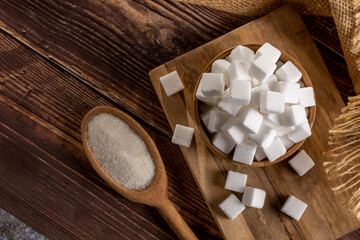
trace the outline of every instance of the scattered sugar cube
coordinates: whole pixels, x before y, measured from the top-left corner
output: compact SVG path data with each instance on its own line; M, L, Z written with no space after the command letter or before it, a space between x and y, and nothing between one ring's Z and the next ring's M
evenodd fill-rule
M250 101L251 95L251 83L246 81L242 81L234 80L235 81L231 81L230 88L230 98L238 102L242 105L248 105Z
M267 113L263 113L264 119L266 119L270 121L276 126L281 126L282 122L281 118L281 114Z
M234 148L236 144L231 140L224 135L225 134L221 132L217 132L214 137L212 143L213 145L226 154L229 154L233 148Z
M289 106L285 107L284 113L282 115L283 122L284 126L288 127L293 126L299 125L308 121L304 107L300 105L291 105L293 106Z
M275 73L279 81L285 81L295 83L299 81L301 79L302 75L302 74L296 67L292 62L288 61L278 69Z
M298 221L300 219L307 207L307 204L293 196L294 195L290 195L284 204L281 209L281 211L294 219Z
M226 89L224 94L221 100L218 105L218 108L227 113L233 116L236 116L242 106L237 100L233 99L230 98L230 88Z
M261 93L264 92L269 91L268 85L265 83L263 83L251 89L251 101L258 109L260 106L260 101Z
M183 84L176 70L160 78L160 81L167 96L170 96L184 89L184 88Z
M289 149L294 145L296 144L285 135L283 136L281 136L280 139L281 140L283 144L287 151Z
M315 164L309 155L303 150L301 150L298 154L289 161L289 163L293 169L297 172L298 175L302 176L310 170Z
M262 92L260 96L260 112L265 113L280 113L284 112L285 104L285 98L283 94L277 92L269 91L265 91L267 92Z
M230 220L232 220L238 216L245 208L245 207L241 202L234 194L230 194L222 203L220 203L219 207Z
M278 81L276 76L273 74L271 74L265 81L266 85L267 84L270 91L276 91L277 81Z
M191 144L192 139L193 137L194 129L189 127L178 124L176 124L174 132L172 139L172 143L180 145L185 147L189 147Z
M257 147L255 154L255 160L260 161L261 161L266 158L266 155L263 150L259 147Z
M256 58L261 55L263 55L267 57L271 62L275 63L279 60L281 53L279 50L269 43L267 42L261 46L256 52L255 57Z
M300 125L296 126L294 130L288 134L289 139L296 143L297 143L305 139L310 136L311 136L311 129L308 122L306 122Z
M212 106L217 105L220 101L220 96L204 96L204 95L201 91L201 82L200 82L196 92L196 95L197 99L207 104Z
M244 46L238 45L240 46L235 47L232 51L230 55L233 60L244 61L250 62L253 60L254 56L254 51Z
M220 131L221 128L230 117L227 113L220 111L211 111L210 113L208 125L208 129L213 132L217 132Z
M300 85L301 84L288 82L278 81L277 84L277 91L285 95L285 103L290 103L294 104L298 103L299 99L299 95Z
M247 179L247 174L243 174L238 172L230 171L228 171L228 173L225 184L225 189L232 191L238 192L242 193L243 192L246 185Z
M279 60L279 61L276 62L276 67L277 65L276 71L278 69L283 65L285 64L283 62Z
M265 149L272 143L274 139L277 135L276 131L272 128L265 124L262 124L257 134L249 134L248 137L251 140L255 143L257 144L264 149Z
M266 193L264 190L256 188L246 186L244 189L244 191L242 199L242 203L246 206L257 208L261 209L264 205L266 194Z
M218 96L223 94L224 90L224 79L223 74L219 73L203 73L203 75L201 81L201 92L202 92L204 96Z
M226 87L228 87L230 83L230 77L228 71L229 65L230 67L230 62L224 59L218 59L212 63L211 73L222 73L224 76L224 82Z
M243 163L249 165L251 165L253 161L255 153L257 146L253 142L246 140L245 140L238 144L236 146L235 151L233 156L233 160L237 162Z
M247 134L256 134L259 130L260 129L263 118L263 117L259 112L254 109L250 107L246 107L248 108L243 108L245 109L241 111L238 120L239 118L239 123L243 129Z
M286 149L279 137L275 137L272 143L265 149L263 149L269 161L272 162L274 161L285 154L286 153Z
M229 74L230 78L230 82L233 81L237 80L240 81L249 81L249 83L252 79L249 75L246 67L243 63L238 61L235 61L231 63L228 69Z
M230 139L237 144L239 144L242 142L246 135L245 133L237 124L238 121L237 118L230 118L221 128L222 132Z
M308 107L315 106L315 100L314 91L312 87L304 87L306 88L301 88L299 91L299 104L305 107Z
M273 75L273 73L276 68L276 64L272 62L267 58L265 56L261 55L253 61L253 62L250 66L248 72L250 76L255 78L261 82L262 82L268 78L269 78L272 73Z

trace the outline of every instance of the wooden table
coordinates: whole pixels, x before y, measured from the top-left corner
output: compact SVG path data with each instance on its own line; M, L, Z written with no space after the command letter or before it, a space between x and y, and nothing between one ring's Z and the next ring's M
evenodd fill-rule
M18 1L2 0L0 4L0 110L0 206L51 239L170 239L176 237L157 212L153 209L127 201L110 188L99 178L86 159L80 142L80 124L83 117L91 108L100 105L114 106L128 113L141 123L156 143L163 158L169 180L169 197L200 239L219 239L221 235L195 183L178 147L170 142L172 133L148 77L148 71L159 65L242 25L254 19L170 1L132 1L114 0L52 1L48 0ZM333 20L329 18L303 16L306 23L344 100L354 94ZM360 239L360 230L348 235L342 239Z

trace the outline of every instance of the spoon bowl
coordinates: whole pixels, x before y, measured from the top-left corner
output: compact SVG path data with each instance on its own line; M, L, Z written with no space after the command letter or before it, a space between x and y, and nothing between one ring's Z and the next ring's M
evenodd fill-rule
M156 146L152 139L137 121L125 113L115 108L104 106L98 106L89 111L83 119L81 125L81 137L86 155L91 165L104 181L124 197L134 202L140 203L157 208L160 213L168 223L180 239L197 239L195 235L168 199L167 188L167 176L163 162ZM106 113L111 114L119 118L128 124L128 125L144 142L155 164L155 175L152 181L145 189L141 190L128 189L118 183L108 175L94 155L89 145L87 133L87 127L90 120L95 116L102 113Z

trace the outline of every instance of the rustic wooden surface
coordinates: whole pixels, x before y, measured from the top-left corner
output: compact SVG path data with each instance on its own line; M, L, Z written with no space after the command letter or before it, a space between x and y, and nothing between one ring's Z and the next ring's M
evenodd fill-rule
M169 197L200 239L216 239L222 237L195 183L178 146L170 144L171 130L147 75L149 70L226 33L254 19L248 17L236 16L206 8L162 0L152 1L98 0L68 1L35 0L31 1L2 0L0 4L0 102L0 206L51 239L168 239L175 238L174 234L157 212L151 208L129 202L107 186L97 175L87 160L81 147L80 126L81 120L90 109L99 105L115 106L137 119L155 141L163 158L169 181ZM346 97L354 94L333 21L329 18L302 16L314 39L336 85L345 101ZM359 239L360 235L359 230L348 235L342 239Z
M196 128L193 144L188 148L181 148L183 154L205 200L225 239L280 239L295 238L324 240L334 239L360 227L360 222L355 217L348 214L341 204L345 199L336 198L331 190L322 165L324 158L322 154L327 151L327 129L331 127L344 104L308 31L300 16L293 8L284 7L254 21L158 67L150 72L150 78L172 129L177 123ZM203 71L213 59L224 51L238 44L244 45L251 44L261 44L268 41L294 58L295 65L300 64L300 69L307 72L308 78L304 77L304 82L310 78L316 95L317 109L316 119L312 128L312 136L307 139L302 147L314 160L316 166L304 177L299 177L289 166L286 161L273 165L260 168L234 164L230 161L212 154L199 130L200 120L195 121L197 113L194 108L193 98L197 83ZM265 204L261 210L248 208L238 217L230 222L217 206L231 193L223 188L227 170L236 170L248 175L247 185L265 190L267 194ZM279 209L289 195L293 195L308 203L308 207L300 221L295 221L283 214L279 214ZM182 92L169 97L165 93L159 81L160 77L175 70L177 71L185 87Z

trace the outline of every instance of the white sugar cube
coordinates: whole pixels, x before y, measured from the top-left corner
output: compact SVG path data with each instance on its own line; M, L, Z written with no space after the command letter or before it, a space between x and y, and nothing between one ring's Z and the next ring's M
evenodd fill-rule
M252 88L257 87L259 84L260 86L260 80L259 82L256 78L252 78L251 85Z
M260 112L265 113L280 113L284 112L285 104L285 98L283 94L277 92L269 91L265 91L267 92L262 92L260 96Z
M263 116L257 111L254 109L250 107L246 107L248 108L244 108L239 114L239 123L243 129L247 134L254 134L258 132L261 126L262 120L263 120Z
M237 118L230 118L221 128L222 132L230 139L237 144L239 144L242 142L246 135L244 131L237 125L238 121Z
M244 189L244 191L242 199L242 203L246 206L252 207L256 208L261 209L264 205L266 194L266 193L264 190L256 188L246 186Z
M184 88L183 84L176 70L160 78L160 81L167 96L170 96L184 89Z
M251 95L251 83L246 81L241 81L235 80L230 82L230 98L233 100L237 101L239 104L244 105L248 105L250 101Z
M243 192L246 185L247 179L247 174L243 174L238 172L230 171L228 171L228 174L226 179L225 186L224 188L228 190L242 193Z
M283 62L279 60L279 61L276 62L276 66L277 66L276 70L279 69L283 64L284 66L284 62Z
M279 50L269 43L267 42L264 44L256 51L255 58L261 55L263 55L267 57L271 62L276 63L280 57L281 53Z
M223 134L225 133L219 132L218 133L217 132L213 138L212 143L212 144L220 150L226 154L229 154L233 148L234 148L236 144L230 139Z
M258 109L260 106L260 101L261 93L264 92L269 91L268 85L265 83L263 83L251 89L251 101Z
M189 147L191 144L192 139L193 137L194 129L189 127L178 124L176 124L174 132L172 139L172 143L180 145L185 147Z
M307 207L307 204L293 196L294 195L290 195L284 204L281 209L281 211L294 219L298 221L300 219Z
M255 143L257 144L264 149L265 149L272 143L274 139L277 135L276 131L272 128L265 124L262 124L257 134L249 134L248 137L251 140Z
M230 78L230 81L238 80L239 81L249 81L249 82L253 79L249 76L248 72L247 67L242 63L238 61L235 61L231 63L228 69L229 74Z
M279 81L285 81L295 83L299 81L301 79L302 75L302 74L296 67L292 62L288 61L278 69L275 73Z
M251 165L253 161L255 153L257 146L253 142L246 140L245 140L238 144L236 146L235 151L233 156L233 160L237 162L243 163L249 165Z
M202 92L204 96L218 96L223 94L224 90L224 79L223 74L219 73L203 73L203 75L201 81L201 92Z
M232 220L238 216L245 208L245 207L241 202L234 194L230 194L222 203L220 203L219 207L230 220Z
M295 143L291 140L285 135L281 137L280 136L280 140L281 140L283 144L286 149L287 150L291 148Z
M244 61L250 62L253 60L254 56L254 51L244 46L238 45L240 46L235 47L232 51L230 55L233 60Z
M242 106L237 100L233 99L230 98L230 88L226 89L224 94L221 100L218 105L218 108L223 111L233 116L236 116Z
M299 96L300 84L296 83L286 82L282 81L278 81L277 84L277 91L285 95L285 103L290 103L294 104L298 103L299 99Z
M302 149L299 153L288 162L291 166L297 173L298 175L302 176L310 170L315 164L309 155L303 150Z
M296 143L297 143L305 139L310 136L311 136L311 129L308 122L306 122L300 125L296 126L294 130L288 134L289 139Z
M299 105L291 105L293 106L289 106L285 107L284 113L282 115L283 122L284 126L288 127L293 126L299 125L308 121L307 118L306 114L305 109L303 106Z
M202 120L204 124L211 134L212 133L214 132L209 130L209 125L210 115L212 111L220 111L215 107L213 107L211 108L200 115L200 117Z
M272 74L263 82L267 84L270 91L276 91L277 81L278 81L276 76L273 74Z
M277 133L278 136L281 137L286 135L295 130L295 127L294 126L290 127L286 127L281 125L279 126L275 126L274 128Z
M220 101L220 96L206 96L202 93L201 88L202 81L200 79L200 82L197 89L196 94L196 98L201 101L207 104L212 106L217 105Z
M230 117L227 113L220 111L211 111L210 113L208 125L208 129L213 132L217 132L220 131L221 128Z
M265 56L261 55L253 61L253 62L250 66L248 72L250 76L255 78L261 82L262 82L268 78L269 78L272 73L273 75L273 73L276 68L276 64L272 62L267 58Z
M315 100L314 91L312 87L304 87L306 88L301 88L299 91L299 104L305 107L308 107L315 106Z
M228 71L228 67L229 69L230 64L227 60L223 59L218 59L212 63L211 73L222 73L224 76L224 80L225 86L229 86L230 82L230 77Z
M265 119L266 119L270 121L276 126L281 126L282 122L281 118L281 114L265 113L263 114L264 118Z
M275 137L272 143L265 149L263 149L269 161L272 162L274 161L285 154L286 153L286 149L279 137Z
M257 147L255 154L255 160L260 161L261 161L266 158L266 155L263 150L259 147Z

